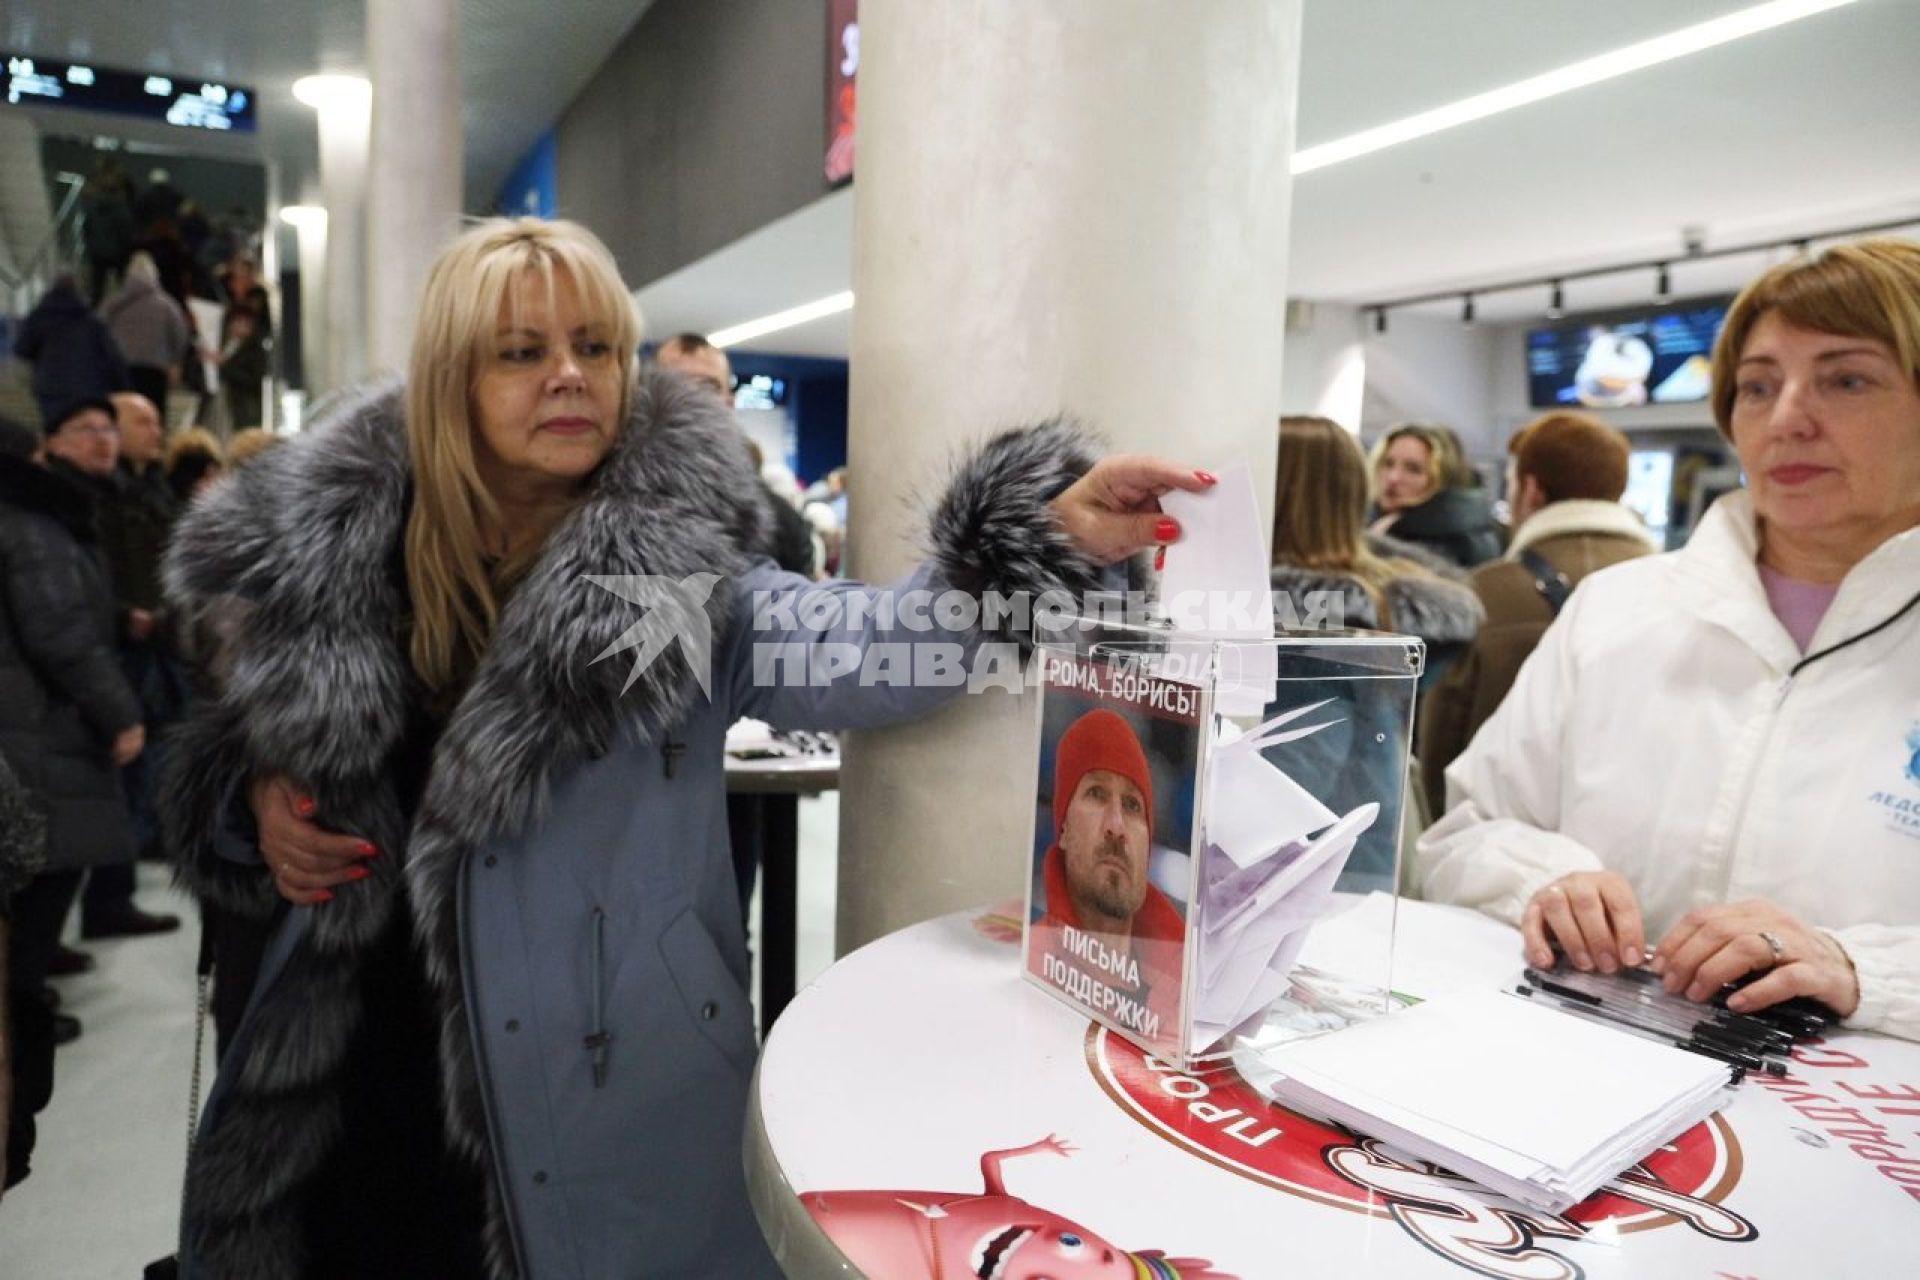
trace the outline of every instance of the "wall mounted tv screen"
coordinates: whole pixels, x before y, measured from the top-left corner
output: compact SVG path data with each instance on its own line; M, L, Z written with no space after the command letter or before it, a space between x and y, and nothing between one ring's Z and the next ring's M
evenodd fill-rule
M1725 300L1680 302L1662 308L1570 319L1528 332L1527 351L1531 405L1540 408L1563 407L1613 408L1706 401L1710 391L1710 352L1728 306Z

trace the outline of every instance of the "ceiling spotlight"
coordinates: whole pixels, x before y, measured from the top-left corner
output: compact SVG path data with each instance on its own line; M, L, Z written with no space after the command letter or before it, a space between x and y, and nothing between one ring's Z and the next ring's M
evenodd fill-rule
M1562 281L1556 279L1551 282L1551 290L1546 315L1547 319L1560 319L1564 313L1564 289Z
M1387 309L1383 307L1375 307L1374 312L1374 333L1379 334L1385 334L1388 330Z
M1662 262L1657 264L1655 299L1657 303L1665 303L1671 300L1671 286L1669 268L1668 263Z
M290 205L279 208L279 216L282 221L300 231L325 229L327 221L327 212L322 206Z
M1468 293L1463 295L1461 318L1463 325L1473 326L1475 319L1475 299L1473 294Z
M291 91L297 100L317 111L367 109L371 99L371 86L368 80L361 76L333 74L320 74L303 77L294 81Z

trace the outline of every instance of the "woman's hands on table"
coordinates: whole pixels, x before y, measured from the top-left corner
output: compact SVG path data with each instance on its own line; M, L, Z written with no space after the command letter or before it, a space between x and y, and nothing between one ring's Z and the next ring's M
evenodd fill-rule
M1699 1002L1710 998L1725 985L1750 973L1764 974L1728 998L1728 1006L1739 1013L1760 1009L1797 996L1812 997L1847 1018L1859 1007L1859 988L1853 965L1838 942L1763 899L1697 909L1683 916L1656 948L1649 967L1661 976L1665 989Z
M1840 943L1771 903L1759 900L1701 908L1684 915L1648 955L1642 918L1631 884L1617 872L1603 871L1564 875L1532 895L1520 921L1528 964L1550 969L1556 943L1576 969L1609 973L1645 962L1667 991L1700 1003L1711 999L1727 985L1751 974L1761 975L1729 997L1728 1006L1738 1012L1756 1011L1795 997L1812 997L1846 1018L1859 1006L1858 980Z

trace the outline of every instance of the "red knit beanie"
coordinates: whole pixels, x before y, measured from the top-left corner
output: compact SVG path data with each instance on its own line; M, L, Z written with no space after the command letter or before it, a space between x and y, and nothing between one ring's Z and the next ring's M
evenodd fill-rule
M1091 770L1104 769L1131 780L1142 792L1150 825L1152 820L1153 804L1151 771L1136 734L1126 719L1112 710L1101 708L1087 713L1070 726L1058 742L1053 800L1054 830L1057 837L1082 777Z

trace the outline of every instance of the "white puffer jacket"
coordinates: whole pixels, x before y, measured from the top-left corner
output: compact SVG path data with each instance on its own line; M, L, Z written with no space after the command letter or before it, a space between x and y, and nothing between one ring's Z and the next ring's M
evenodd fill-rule
M1684 550L1620 564L1585 579L1523 669L1510 695L1446 774L1449 811L1417 845L1417 880L1425 897L1474 907L1516 925L1531 894L1566 872L1612 868L1633 882L1653 942L1691 908L1752 898L1766 899L1836 937L1856 966L1862 1001L1847 1025L1920 1040L1920 528L1893 537L1852 568L1804 656L1770 610L1756 569L1757 533L1749 494L1741 490L1718 501Z

